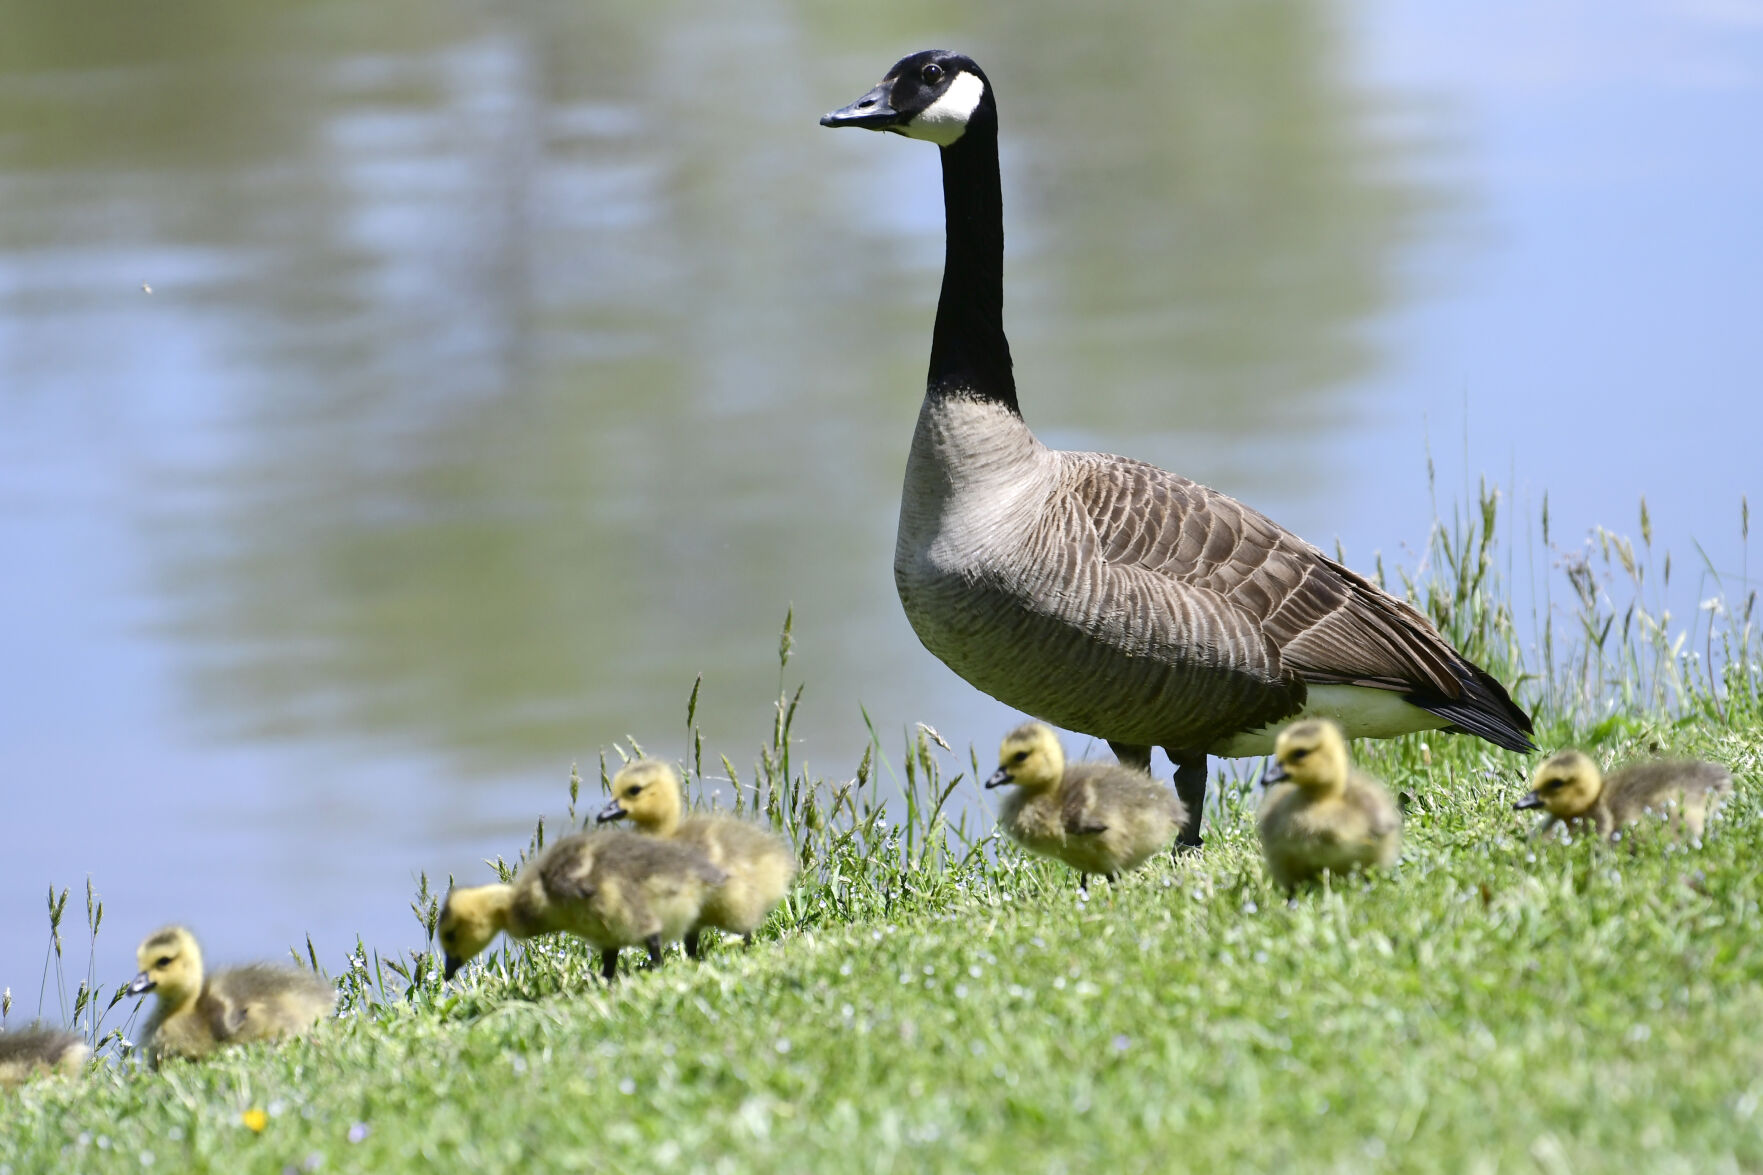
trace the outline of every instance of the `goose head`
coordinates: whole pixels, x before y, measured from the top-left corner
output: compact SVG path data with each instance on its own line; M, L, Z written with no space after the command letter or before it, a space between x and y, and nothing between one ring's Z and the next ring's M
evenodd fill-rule
M1543 762L1533 774L1531 792L1513 806L1519 810L1544 808L1558 820L1571 820L1583 816L1597 801L1602 791L1602 777L1598 767L1590 757L1579 751L1570 749L1559 752Z
M682 804L679 776L672 766L659 760L639 759L627 765L616 774L611 785L611 799L598 816L599 823L628 818L643 831L664 836L671 834L679 824Z
M1336 794L1345 788L1349 770L1347 747L1341 728L1331 720L1309 719L1288 725L1276 739L1273 764L1262 777L1263 785L1288 781L1305 790L1322 794Z
M203 980L203 962L200 949L192 933L182 926L171 926L153 933L142 942L137 953L139 972L125 990L125 994L140 995L152 992L167 1005L178 1007L200 994Z
M444 979L450 980L464 964L481 952L507 924L513 897L512 887L501 883L482 886L454 889L447 896L439 917L438 935L444 954Z
M947 50L927 50L902 58L875 87L851 104L822 116L821 125L831 127L850 127L886 131L948 147L960 140L971 126L986 120L995 128L997 115L988 80L977 64L964 55Z
M998 769L985 781L985 788L991 788L1011 784L1037 793L1057 785L1064 773L1065 759L1061 744L1052 729L1042 723L1032 722L1016 728L1005 737L1000 748Z

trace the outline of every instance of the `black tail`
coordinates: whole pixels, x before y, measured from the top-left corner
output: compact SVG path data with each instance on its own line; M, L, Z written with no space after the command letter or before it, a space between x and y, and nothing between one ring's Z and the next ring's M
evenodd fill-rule
M1490 675L1469 661L1460 659L1456 667L1462 689L1458 699L1446 699L1433 695L1409 694L1405 700L1450 721L1450 730L1474 735L1508 750L1524 753L1536 752L1537 748L1530 737L1534 729L1532 719L1511 698L1506 688Z

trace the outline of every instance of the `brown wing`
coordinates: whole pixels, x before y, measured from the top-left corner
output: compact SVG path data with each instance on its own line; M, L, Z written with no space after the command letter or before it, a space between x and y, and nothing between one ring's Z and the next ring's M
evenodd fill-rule
M1124 580L1145 572L1162 580L1216 632L1251 631L1264 643L1262 670L1270 682L1350 684L1393 690L1461 727L1510 749L1530 750L1530 721L1495 680L1456 653L1423 615L1249 507L1213 490L1145 463L1091 454L1076 454L1072 494L1085 505L1092 529L1086 543L1107 567L1106 578Z
M1086 778L1069 779L1063 788L1061 807L1061 823L1067 835L1094 835L1106 831L1107 825L1098 815L1093 780Z
M635 835L621 831L606 831L573 834L554 842L534 864L542 889L554 900L586 900L594 896L593 865L597 848L603 837Z

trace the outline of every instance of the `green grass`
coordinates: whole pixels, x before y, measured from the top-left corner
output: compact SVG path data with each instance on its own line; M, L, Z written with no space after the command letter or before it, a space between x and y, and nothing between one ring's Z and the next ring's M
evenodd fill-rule
M1436 736L1360 745L1361 760L1409 797L1406 851L1396 870L1285 899L1264 881L1253 837L1253 794L1230 789L1213 813L1204 854L1156 864L1083 900L1071 874L991 843L987 821L950 818L976 767L920 729L891 769L875 744L850 781L807 780L790 758L793 699L786 695L755 770L710 761L694 738L693 781L737 778L739 803L795 831L807 865L802 885L749 952L723 946L700 966L678 958L603 988L587 951L564 939L494 952L444 988L429 956L383 961L365 947L340 976L346 1014L307 1040L149 1072L125 1061L98 1067L83 1081L41 1080L0 1101L0 1171L440 1171L501 1168L531 1157L542 1170L1166 1170L1754 1171L1763 1168L1763 725L1746 607L1708 612L1707 648L1724 645L1719 689L1664 625L1603 624L1617 610L1602 587L1547 642L1552 669L1530 648L1529 701L1542 703L1539 743L1586 742L1608 761L1661 751L1717 758L1734 766L1737 790L1703 846L1644 831L1621 844L1533 842L1529 815L1511 811L1525 760L1462 737ZM1456 638L1515 679L1527 673L1488 543L1493 514L1434 537L1442 573L1411 587ZM102 1034L101 992L79 1004L94 1035ZM243 1121L253 1107L270 1115L260 1134ZM412 904L432 928L434 893Z

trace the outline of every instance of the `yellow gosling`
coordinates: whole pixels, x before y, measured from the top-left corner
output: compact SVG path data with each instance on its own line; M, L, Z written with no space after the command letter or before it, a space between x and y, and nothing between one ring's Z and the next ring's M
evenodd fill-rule
M14 1087L36 1076L52 1073L74 1076L81 1074L92 1052L81 1034L39 1023L34 1023L17 1030L0 1032L0 1088Z
M728 876L694 847L615 830L570 835L554 843L521 870L514 882L452 890L440 915L439 933L445 956L444 977L450 979L500 932L520 941L541 934L567 932L585 940L601 951L602 975L609 983L615 979L618 953L625 946L646 945L651 965L660 965L663 943L677 941L697 922L708 894Z
M754 930L787 893L798 871L798 862L788 842L769 831L725 813L700 813L684 816L680 776L671 765L658 760L639 759L623 767L612 780L612 798L597 819L602 823L627 818L645 834L693 846L729 876L707 896L696 924L685 934L685 945L688 956L698 958L701 929L708 927L739 935L750 946Z
M1051 727L1032 721L1012 730L1001 742L998 769L985 782L985 788L1014 785L999 805L998 821L1008 836L1030 852L1062 861L1080 872L1080 886L1086 888L1090 874L1101 874L1111 881L1171 844L1187 820L1185 808L1174 792L1151 778L1148 773L1113 764L1085 762L1067 765L1061 744Z
M223 1044L288 1038L309 1029L333 1009L336 991L329 982L312 972L268 964L252 964L205 974L201 950L189 929L173 925L146 937L138 951L139 973L125 991L129 995L155 994L157 1001L140 1040L150 1062L156 1065L167 1055L200 1060Z
M1272 786L1260 808L1258 828L1268 872L1276 884L1289 890L1326 872L1341 874L1357 868L1385 867L1397 861L1400 850L1401 813L1380 782L1351 768L1342 730L1330 720L1304 720L1285 727L1276 740L1274 762L1262 779Z
M1542 808L1550 814L1537 833L1544 836L1563 826L1570 832L1588 828L1605 837L1614 836L1624 826L1650 814L1680 823L1692 836L1701 837L1707 821L1732 786L1730 771L1723 765L1705 761L1667 760L1631 765L1604 777L1594 760L1582 752L1568 748L1546 759L1534 772L1531 792L1514 805L1519 810Z

